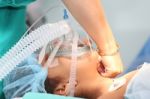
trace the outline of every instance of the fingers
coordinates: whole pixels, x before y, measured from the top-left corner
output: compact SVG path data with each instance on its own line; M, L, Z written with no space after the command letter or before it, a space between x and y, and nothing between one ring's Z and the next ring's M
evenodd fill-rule
M104 69L105 72L102 72L101 75L105 77L113 78L120 74L122 71L120 69L116 69L114 70L105 68L105 71Z
M100 54L98 58L99 64L99 65L97 69L100 74L105 77L113 78L117 76L118 75L123 72L123 68L120 56L118 55L120 54L115 54L117 55L109 56L100 56Z
M122 63L120 60L120 59L117 58L112 56L107 56L109 57L101 57L101 61L100 59L99 64L98 69L97 69L100 74L105 77L113 78L117 76L118 75L123 72L123 68Z
M98 68L97 67L98 72L102 75L104 72L105 74L105 68L103 64L101 63L103 62L100 62Z
M106 77L113 78L120 74L121 72L122 74L122 69L114 69L114 70L110 68L105 68L103 64L101 62L99 68L98 66L98 71L102 76Z

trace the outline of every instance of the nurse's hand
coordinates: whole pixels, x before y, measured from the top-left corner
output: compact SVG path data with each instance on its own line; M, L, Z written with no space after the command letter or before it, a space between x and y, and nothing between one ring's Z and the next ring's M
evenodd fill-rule
M112 55L108 56L110 55L106 56L101 56L100 65L98 68L98 71L102 76L107 77L115 77L121 73L123 72L123 66L120 56L119 52L115 53L117 54Z

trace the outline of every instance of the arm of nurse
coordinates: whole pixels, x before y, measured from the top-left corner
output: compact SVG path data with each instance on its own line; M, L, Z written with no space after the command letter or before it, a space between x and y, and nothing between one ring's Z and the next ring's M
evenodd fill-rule
M72 14L83 27L92 38L95 42L97 45L97 46L102 53L113 53L119 48L116 46L116 42L113 35L111 30L107 22L104 14L103 9L101 5L100 0L83 0L85 1L77 0L63 0L63 1L68 8ZM111 76L113 77L117 75L122 72L123 68L121 58L119 53L116 53L118 54L107 56L109 57L104 57L103 60L104 60L102 64L103 64L105 68L109 68L110 72L108 73L106 73L108 77ZM111 67L110 65L111 63Z

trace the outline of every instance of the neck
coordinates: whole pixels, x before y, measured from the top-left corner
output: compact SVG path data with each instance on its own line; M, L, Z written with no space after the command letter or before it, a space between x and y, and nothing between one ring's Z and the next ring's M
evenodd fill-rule
M126 83L121 86L117 89L113 91L109 92L108 89L107 90L108 91L102 92L104 93L100 95L98 99L125 99L123 98L128 84L131 79L135 74L137 71L132 71L134 72L131 72L121 77L118 78L125 78L126 79ZM108 88L109 88L109 86L114 82L111 83L106 85L107 87Z

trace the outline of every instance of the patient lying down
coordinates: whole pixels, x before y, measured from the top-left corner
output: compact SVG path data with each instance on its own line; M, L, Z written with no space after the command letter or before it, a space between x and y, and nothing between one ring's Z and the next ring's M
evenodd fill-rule
M91 52L87 52L87 53L79 57L78 56L77 67L77 76L76 83L77 81L75 92L75 96L80 97L91 99L96 99L99 97L104 97L106 96L110 99L109 97L110 95L112 99L123 99L124 94L129 80L130 80L135 73L135 72L130 73L120 78L117 78L118 80L122 78L124 78L128 81L123 85L118 88L118 89L111 92L108 91L110 87L113 83L114 79L108 78L106 78L100 75L100 74L97 70L100 66L99 60L99 56L97 52L95 51ZM67 57L61 56L60 57L56 57L56 58L59 64L56 66L52 68L49 68L48 72L48 76L45 82L45 89L48 91L46 92L62 95L67 95L67 87L69 79L69 75L71 62L71 59ZM106 99L105 97L104 99ZM112 98L113 97L115 98Z
M128 95L128 90L130 90L129 86L128 86L131 81L129 81L133 78L135 78L134 75L141 74L138 70L131 72L121 77L114 79L110 78L106 78L100 75L100 73L96 69L101 67L100 64L99 60L100 56L99 55L96 51L92 51L92 52L89 51L82 55L77 58L77 76L75 90L75 96L84 98L93 99L134 99L132 96L131 98L129 97L133 94L131 92L129 96ZM69 57L61 56L57 56L59 57L55 57L55 62L56 60L58 64L57 65L53 67L48 69L48 74L47 78L45 82L45 88L48 93L58 94L59 95L63 95L67 96L67 89L68 85L70 68L71 62L71 58ZM149 66L149 73L150 71L150 64ZM132 83L130 86L131 87Z
M149 92L150 94L150 79L146 78L150 75L150 64L147 63L143 64L142 68L138 70L129 73L121 77L113 79L114 78L106 78L100 75L101 73L98 72L98 69L100 69L104 70L101 67L100 61L100 57L96 50L90 51L89 46L86 44L79 44L78 48L80 53L78 53L77 62L77 67L76 65L77 70L75 90L75 97L79 97L91 99L147 99L150 97ZM62 45L60 49L62 49L61 50L57 52L53 62L50 66L52 66L51 68L48 68L48 72L39 65L36 58L35 57L31 57L17 67L4 79L4 89L3 89L6 99L11 99L17 97L21 97L26 93L31 91L32 92L50 93L55 94L67 96L68 94L68 86L70 74L71 58L71 44L66 43L66 46ZM42 62L43 67L44 66L48 66L50 65L45 64L48 62L47 55L45 55L45 57ZM62 54L63 50L65 52Z

